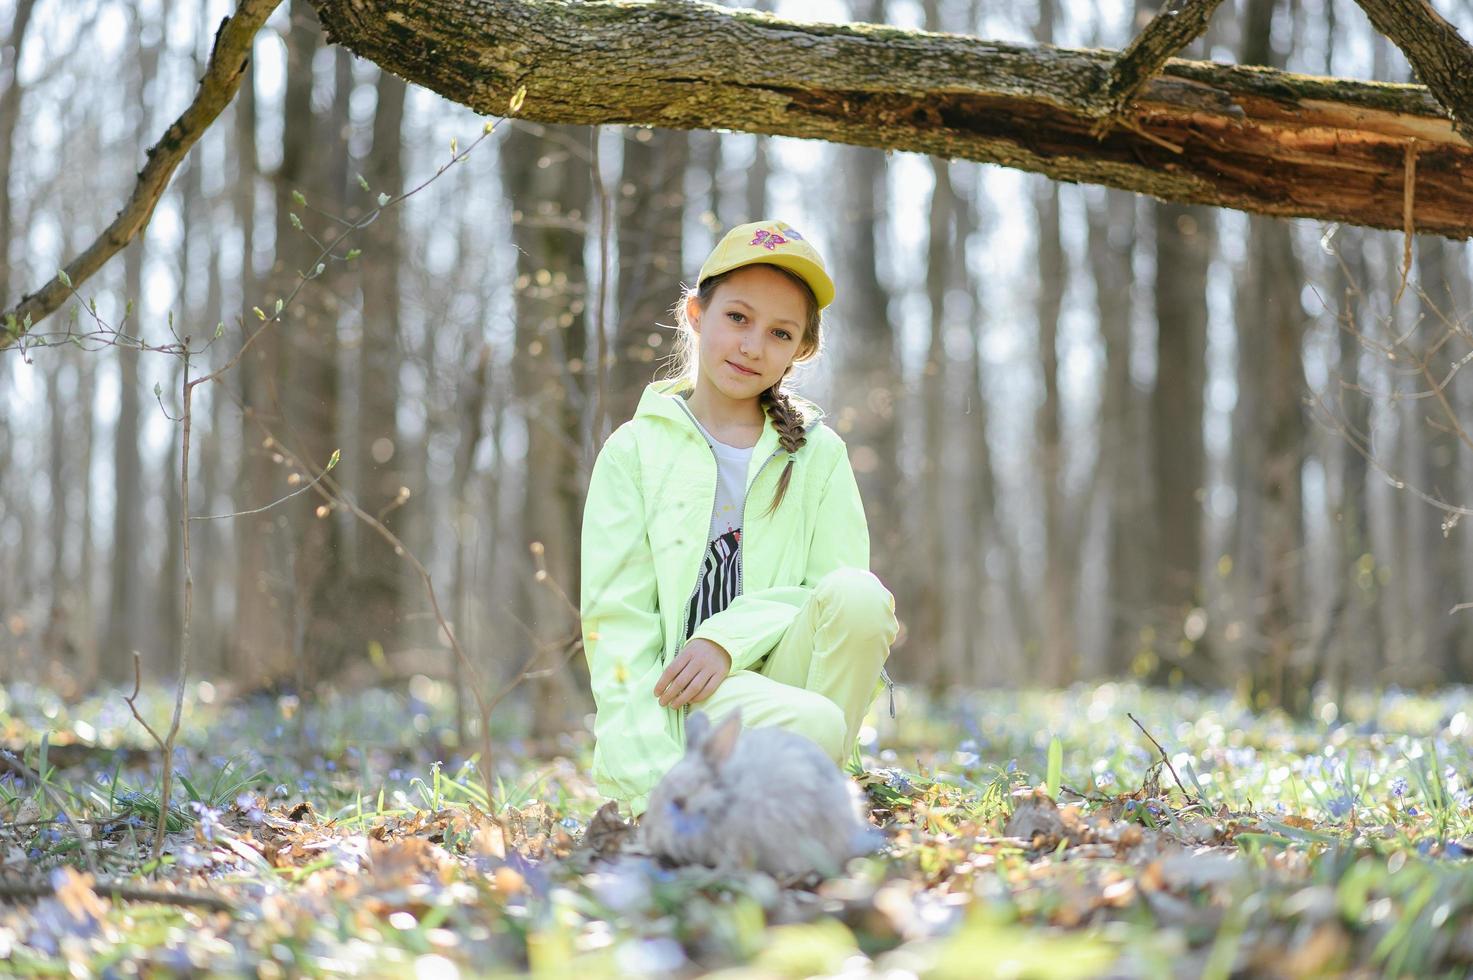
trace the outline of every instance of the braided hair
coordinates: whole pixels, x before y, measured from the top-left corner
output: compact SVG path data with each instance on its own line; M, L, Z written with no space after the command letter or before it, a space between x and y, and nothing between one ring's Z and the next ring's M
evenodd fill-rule
M780 504L788 489L797 452L806 442L804 419L781 386L781 381L760 394L759 403L772 421L779 436L780 446L789 454L775 490L772 501L766 513L770 515Z
M777 431L781 448L787 452L788 457L766 513L771 514L782 502L788 489L797 452L806 442L805 420L784 389L785 377L759 395L759 404ZM686 314L687 301L693 297L701 309L707 308L718 286L737 269L703 279L695 288L687 288L673 310L679 329L665 376L673 378L694 378L698 370L698 342ZM770 265L801 288L806 301L807 317L794 364L813 360L819 354L821 343L821 311L812 290L800 276L783 267Z

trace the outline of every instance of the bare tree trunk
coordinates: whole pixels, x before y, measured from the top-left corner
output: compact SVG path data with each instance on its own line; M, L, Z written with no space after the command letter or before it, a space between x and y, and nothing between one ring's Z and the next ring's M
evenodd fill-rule
M589 129L557 129L556 140L533 141L531 135L520 131L502 147L503 182L512 206L523 213L513 232L518 251L517 341L512 368L527 434L524 494L521 507L523 548L539 548L549 576L571 595L578 580L578 531L583 493L581 432L584 390L568 371L569 352L586 350L586 275L583 223L565 219L588 214L592 196ZM576 610L570 610L548 585L533 578L534 556L523 550L517 607L533 634L522 658L539 655L532 691L535 735L562 732L584 703L578 692L578 667L563 655L577 634ZM632 248L653 247L653 242L639 241ZM552 150L545 166L540 159Z
M344 541L353 531L351 515L337 513L315 514L316 498L305 496L284 511L291 517L294 598L297 610L293 674L303 691L333 678L362 639L361 631L345 625L363 615L353 607L350 572L344 565ZM289 381L279 397L287 416L279 431L300 458L319 469L341 444L339 428L341 383L339 327L343 279L330 274L302 289L282 325L290 346L284 373ZM339 135L347 131L351 56L338 48L333 51L334 91L331 104L301 133L284 132L284 140L301 140L299 167L279 171L273 184L276 198L276 295L285 295L294 285L299 271L310 269L318 247L295 230L289 216L297 209L290 194L298 189L330 214L343 214L349 177L347 141ZM303 66L311 66L320 43L320 30L309 6L293 4L291 45L295 45ZM306 226L318 225L319 239L337 227L316 216L301 217ZM325 152L311 145L311 133L334 133Z
M232 610L221 602L223 584L235 582L236 561L229 527L218 521L201 521L191 526L192 549L210 557L192 571L198 585L193 598L192 631L195 638L193 656L202 676L218 676L225 670L224 643ZM202 436L198 441L200 484L193 505L199 514L217 514L229 510L229 504L220 502L221 489L237 483L226 470L234 462L227 457L226 444L239 445L242 437L225 420L235 415L235 404L224 386L235 382L231 379L196 395L195 407L206 401L200 416L208 421ZM206 234L206 299L195 322L196 334L213 335L211 325L225 323L220 242L215 234ZM241 286L249 277L251 240L243 235L242 266L236 283ZM201 73L208 54L209 36L201 35L196 55L196 73ZM240 169L249 172L254 160L242 161L232 145L234 133L221 134ZM191 176L196 194L203 198L202 167L193 167ZM211 369L222 365L225 352L221 351L209 365ZM247 192L252 187L251 178L244 180ZM218 206L212 198L210 207Z
M1148 596L1144 586L1150 577L1149 552L1141 531L1150 523L1150 484L1141 477L1147 470L1144 433L1145 401L1131 379L1131 288L1135 278L1133 258L1135 198L1122 192L1110 190L1094 195L1089 212L1089 253L1105 361L1098 434L1102 487L1107 509L1105 574L1102 599L1107 622L1103 670L1109 675L1127 674L1140 643Z
M1234 443L1240 454L1237 478L1239 509L1238 573L1247 584L1252 605L1245 619L1251 646L1249 692L1254 707L1280 706L1298 715L1308 711L1319 670L1307 641L1302 552L1304 538L1302 472L1306 438L1302 400L1305 390L1301 351L1307 319L1299 297L1303 276L1288 224L1251 217L1247 260L1250 271L1243 279L1237 309L1239 364L1238 418L1234 420ZM1270 27L1276 0L1249 0L1243 43L1244 63L1279 67L1285 59L1272 47ZM1250 555L1262 563L1253 569Z
M290 541L282 510L277 508L234 520L239 558L232 660L236 678L250 686L270 686L291 672L294 654L290 645L292 607L289 600L287 558ZM264 332L238 366L243 407L241 477L236 510L254 510L279 497L285 485L283 467L274 460L275 450L264 442L258 422L277 432L281 427L280 409L277 399L285 357L283 331L274 328ZM255 247L255 202L259 170L256 136L255 64L250 65L237 102L237 158L240 162L235 199L236 220L241 223L244 251L242 316L248 324L256 322L253 308L273 306L266 287L273 277L259 278L253 271L251 258ZM281 175L290 184L298 180L311 123L311 77L310 50L304 51L305 29L294 25L288 36Z
M753 138L753 159L748 169L745 190L745 199L746 213L737 224L760 220L768 217L768 206L767 183L770 171L768 160L769 138L756 134Z
M94 451L96 418L95 406L90 398L79 399L80 431L78 455L80 462L79 472L81 487L81 533L78 584L85 596L94 596L100 579L94 570L96 562L93 532L94 493L91 475ZM99 611L95 602L89 598L78 603L78 620L73 627L73 635L81 645L80 684L84 690L91 689L99 674L100 668L96 626ZM79 358L78 376L79 392L94 392L98 359L94 357ZM0 472L4 469L1 457Z
M132 676L131 652L144 644L141 616L143 566L140 560L146 527L143 505L142 469L139 446L141 404L138 351L122 346L115 348L120 370L119 410L114 430L114 479L115 495L108 618L103 643L103 677L120 683ZM125 316L127 332L137 337L142 329L143 301L142 276L145 240L139 237L124 252L124 294L130 315ZM138 46L135 51L139 74L133 76L134 104L143 104L142 93L151 87L158 73L159 49L157 43L150 47ZM147 126L147 112L141 115L135 141L140 156L149 136L141 129ZM156 666L162 659L163 650L143 650L145 663Z
M9 34L0 50L0 175L12 174L14 141L24 90L18 79L18 66L22 49L36 0L19 0L15 6ZM13 267L10 254L12 227L12 204L7 180L0 180L0 295L6 298L4 306L9 307L13 289L21 285L11 281Z
M922 648L933 651L926 672L930 685L938 690L957 680L948 667L952 659L946 655L944 633L948 586L942 560L946 552L946 534L942 523L953 524L945 503L946 411L948 364L945 347L946 297L953 267L955 200L947 161L931 158L933 185L930 203L926 285L929 313L930 338L920 384L923 453L917 489L921 507L912 514L919 524L917 540L922 543L920 552L932 559L925 568L914 567L918 588L909 611L912 635ZM934 1L927 0L928 16L934 19Z
M1408 506L1420 513L1408 513L1409 538L1413 543L1407 569L1411 591L1413 629L1423 641L1416 657L1419 675L1428 684L1444 683L1458 675L1456 633L1463 620L1448 613L1461 600L1462 580L1449 516L1407 493ZM1453 378L1448 396L1451 404L1463 386L1461 373L1454 374L1456 358L1463 353L1455 331L1467 328L1458 321L1470 312L1454 308L1450 247L1442 240L1424 235L1415 243L1420 321L1416 334L1417 355L1428 358L1432 382L1419 378L1417 389L1425 392L1448 376ZM1407 444L1416 447L1418 459L1408 459L1407 481L1444 500L1456 503L1458 440L1439 410L1420 400L1411 403L1411 423L1418 433Z
M62 391L64 376L75 379L79 368L74 364L76 352L68 348L51 352L45 377L48 424L47 448L50 522L49 532L50 558L47 622L43 635L42 652L55 677L58 668L64 668L73 678L77 676L71 632L71 588L66 562L71 491L76 479L68 477L67 458L73 444L67 435L71 404L89 399L91 393L73 389L71 401L64 399Z
M1377 588L1367 523L1366 464L1362 456L1341 439L1338 450L1326 459L1327 482L1338 485L1338 494L1329 501L1332 526L1329 562L1334 571L1327 585L1326 606L1328 613L1321 640L1321 660L1326 680L1336 687L1338 704L1349 684L1372 684L1380 645L1375 629L1374 605ZM1324 398L1346 426L1356 433L1369 432L1370 401L1355 390L1362 382L1360 362L1364 350L1356 331L1368 330L1372 316L1367 297L1359 292L1371 287L1364 261L1364 237L1355 230L1343 230L1335 245L1344 266L1337 264L1332 275L1337 322L1337 363ZM1338 471L1338 479L1331 479L1331 467Z
M401 296L399 277L403 258L401 210L392 208L380 214L365 236L361 282L363 304L357 378L353 471L358 494L366 510L376 514L397 498L400 488L425 479L426 473L407 474L403 441L395 420L400 397L399 372L403 356L399 331ZM389 648L407 638L402 636L407 567L380 534L359 521L350 532L356 536L348 601L352 608L344 623L346 655L356 660L375 642ZM376 82L376 106L372 126L373 144L363 169L373 193L399 194L404 188L403 131L406 83L387 72L380 72ZM387 527L403 536L399 511L393 510L382 518Z
M669 313L678 296L678 284L683 280L681 234L685 206L684 179L690 156L688 134L679 131L635 129L625 131L622 173L615 209L619 245L616 293L617 325L611 344L616 359L610 374L610 419L621 421L631 417L644 387L653 379L657 360L670 352L672 334L658 325L674 323ZM564 170L587 169L586 160L568 158ZM569 206L587 216L587 205L570 199ZM582 358L582 350L569 348L570 355Z
M1153 676L1160 681L1175 681L1186 678L1202 684L1211 680L1210 663L1202 648L1206 637L1189 635L1184 628L1192 609L1201 602L1199 578L1202 563L1204 470L1203 417L1206 370L1206 284L1214 238L1214 217L1209 209L1157 203L1154 207L1156 258L1157 377L1152 396L1152 464L1155 487L1155 646L1162 664Z

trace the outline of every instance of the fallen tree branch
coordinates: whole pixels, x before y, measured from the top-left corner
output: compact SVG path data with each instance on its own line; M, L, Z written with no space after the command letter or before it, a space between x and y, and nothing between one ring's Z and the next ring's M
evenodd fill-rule
M1419 159L1416 230L1461 239L1473 234L1473 145L1456 131L1445 110L1424 86L1323 78L1270 69L1170 59L1136 95L1117 126L1099 140L1093 134L1098 96L1117 60L1117 52L1007 43L873 25L800 23L701 2L574 2L570 0L421 0L312 0L330 40L449 99L486 112L504 104L509 92L527 86L522 117L543 123L645 125L679 129L723 129L815 139L994 163L1063 180L1123 188L1166 200L1398 230L1403 227L1399 189L1405 141L1418 139Z

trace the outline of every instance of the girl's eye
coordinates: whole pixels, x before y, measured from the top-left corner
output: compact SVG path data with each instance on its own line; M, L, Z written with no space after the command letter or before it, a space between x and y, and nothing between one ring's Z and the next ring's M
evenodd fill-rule
M738 312L733 311L728 313L728 316L735 321L740 322L745 319L744 315Z
M792 334L784 329L779 329L774 332L780 340L787 341L792 339Z

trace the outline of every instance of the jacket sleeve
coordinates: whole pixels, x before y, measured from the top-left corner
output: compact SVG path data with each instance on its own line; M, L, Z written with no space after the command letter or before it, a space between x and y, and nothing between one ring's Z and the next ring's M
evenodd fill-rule
M810 542L804 580L800 585L775 587L737 595L726 609L705 619L694 632L692 638L705 638L720 645L731 655L733 671L747 669L776 646L819 581L828 573L839 568L869 569L869 534L858 487L846 452L841 446L836 463L825 482Z
M657 662L664 643L658 607L654 560L649 541L641 492L624 459L607 443L595 461L586 498L581 537L580 611L585 655L589 666L592 692L601 713L624 704L630 697L632 684Z

